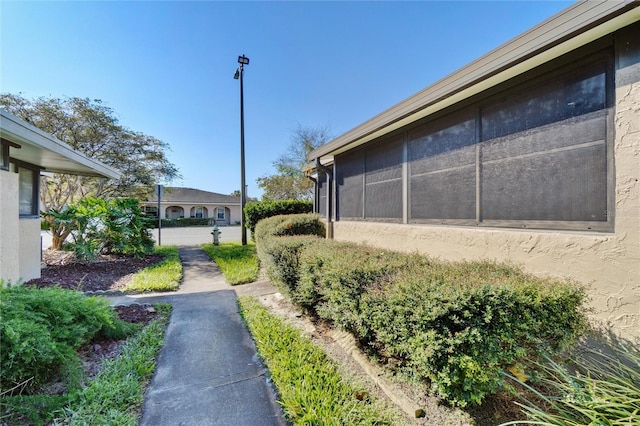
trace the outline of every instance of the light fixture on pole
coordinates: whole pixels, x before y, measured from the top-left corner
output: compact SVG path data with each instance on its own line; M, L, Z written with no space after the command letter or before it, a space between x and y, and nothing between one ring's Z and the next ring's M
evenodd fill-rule
M249 58L243 55L238 57L238 61L239 65L234 75L234 79L240 79L240 145L241 167L241 183L240 187L241 197L241 240L243 246L247 244L244 209L246 204L245 164L244 141L244 114L243 91L243 66L249 64Z

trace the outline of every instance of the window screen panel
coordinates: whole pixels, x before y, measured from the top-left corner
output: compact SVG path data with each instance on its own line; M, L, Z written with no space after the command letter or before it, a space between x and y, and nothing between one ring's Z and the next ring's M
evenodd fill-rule
M317 182L318 188L318 212L322 217L327 217L327 178L326 173L320 172L318 176Z
M475 110L468 109L419 127L409 132L408 153L409 164L410 204L409 212L411 219L474 219L476 215L476 149L475 145L476 137Z
M578 72L574 72L544 84L540 84L533 88L520 93L512 93L483 107L482 112L482 140L488 140L534 128L604 109L606 105L606 62L597 62Z
M484 220L529 220L552 221L607 221L607 169L605 140L588 141L561 148L535 152L527 152L531 145L526 137L512 140L511 152L515 155L494 159L483 152L482 179L482 214ZM553 126L548 130L537 137L547 136L551 141L557 133L557 126ZM573 129L580 135L580 126L574 123ZM522 154L518 155L518 146L522 147Z
M363 218L363 212L364 162L364 151L355 151L357 152L335 157L336 184L336 206L338 218Z
M373 147L366 150L365 157L365 218L401 219L403 210L402 203L402 177L403 143L402 137L378 143Z

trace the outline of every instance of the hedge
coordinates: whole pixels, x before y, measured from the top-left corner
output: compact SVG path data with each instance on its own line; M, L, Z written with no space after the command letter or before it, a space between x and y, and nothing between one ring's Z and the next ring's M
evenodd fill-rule
M247 203L244 209L246 227L251 230L253 236L258 222L267 218L279 215L288 215L295 214L312 213L313 209L313 202L304 200L282 200L278 201L264 201Z
M416 254L406 254L354 244L308 237L289 237L271 236L260 227L256 230L258 253L274 283L288 293L293 301L306 311L352 333L363 348L383 361L396 372L430 384L432 393L455 405L479 404L485 396L498 392L505 386L504 371L526 360L538 359L543 353L557 353L571 347L584 332L588 324L585 305L586 295L582 287L573 282L535 277L511 265L487 261L450 263L435 260ZM266 228L278 229L277 220Z
M213 226L214 218L180 218L178 219L161 219L162 226L163 228L178 227L203 226ZM158 224L157 217L156 219L152 219L153 227L157 228Z

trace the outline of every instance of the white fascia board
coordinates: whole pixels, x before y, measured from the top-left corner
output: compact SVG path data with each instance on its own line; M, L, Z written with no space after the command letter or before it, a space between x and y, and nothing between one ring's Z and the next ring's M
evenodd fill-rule
M10 157L41 167L50 172L95 176L116 179L120 178L120 172L115 169L89 157L49 134L28 123L5 110L0 109L0 136L21 146L21 148L11 148Z

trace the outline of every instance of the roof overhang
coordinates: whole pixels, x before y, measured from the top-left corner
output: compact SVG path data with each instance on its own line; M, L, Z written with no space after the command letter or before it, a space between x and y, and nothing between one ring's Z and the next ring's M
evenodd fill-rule
M10 151L10 158L26 163L41 167L44 171L51 172L118 179L120 175L119 171L87 156L49 134L45 132L4 110L0 108L0 137L12 143Z
M334 156L387 134L491 88L514 77L561 56L615 31L640 20L640 2L631 0L617 1L585 1L578 2L444 78L324 145L311 152L308 156L309 161L320 159L321 164L331 164Z

